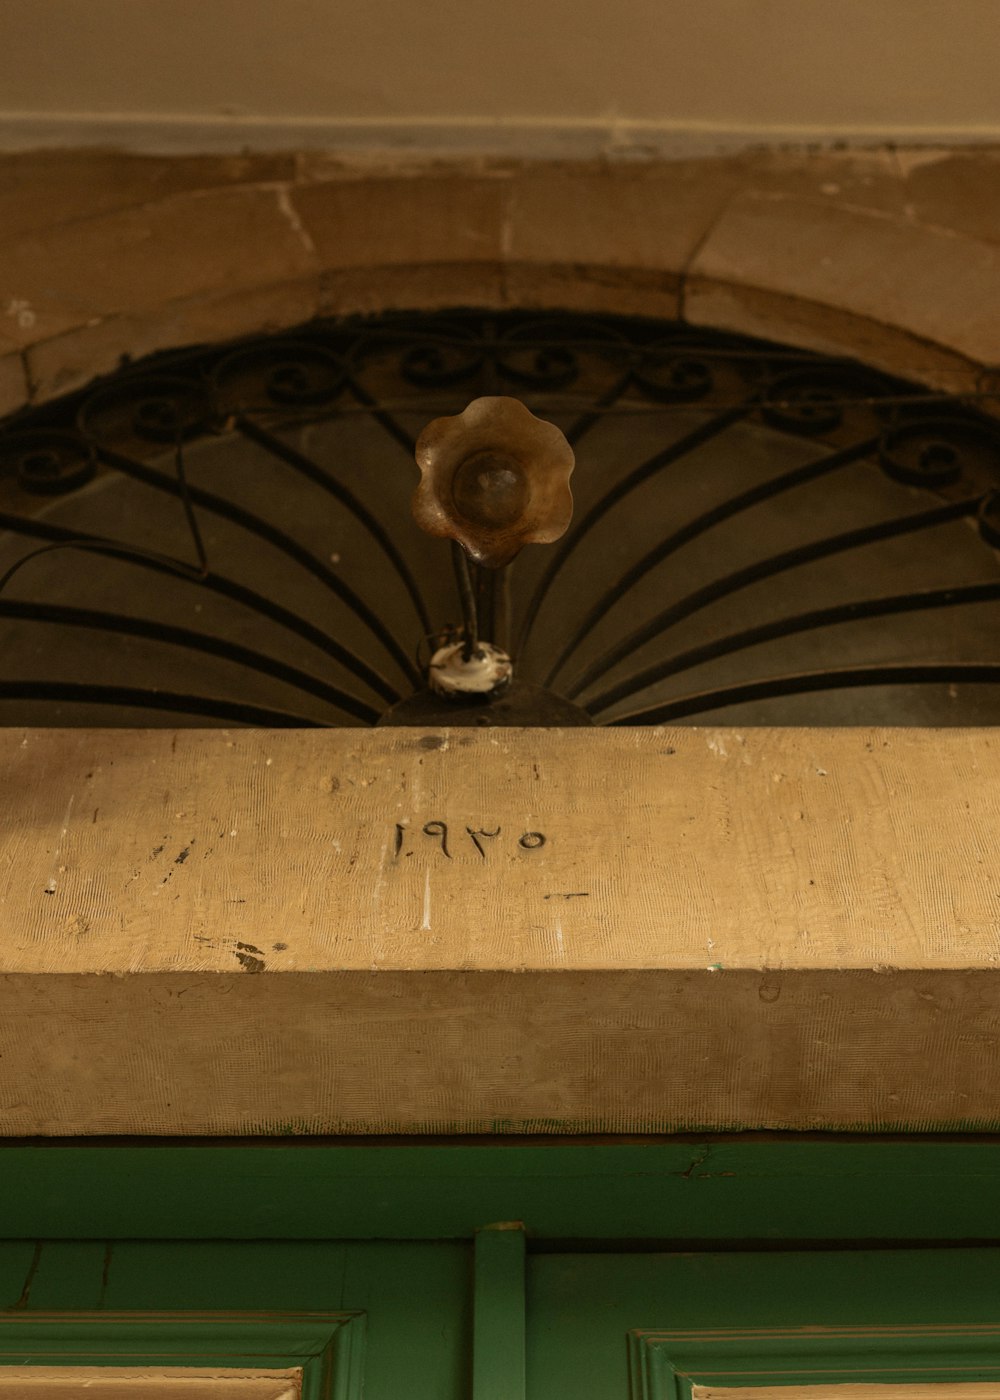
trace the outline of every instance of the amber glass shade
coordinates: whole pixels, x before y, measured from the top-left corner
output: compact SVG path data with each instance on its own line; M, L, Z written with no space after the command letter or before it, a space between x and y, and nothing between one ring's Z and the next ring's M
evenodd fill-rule
M535 417L518 399L489 395L473 400L460 415L435 419L422 432L416 446L416 459L422 476L413 498L413 514L421 528L432 535L454 539L480 564L498 568L510 562L526 543L549 543L563 536L571 520L573 503L568 481L575 462L573 450L558 426Z

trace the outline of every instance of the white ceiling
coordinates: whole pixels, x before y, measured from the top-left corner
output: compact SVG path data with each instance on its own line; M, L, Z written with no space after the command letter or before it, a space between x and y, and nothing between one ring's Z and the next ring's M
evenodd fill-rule
M1000 140L1000 3L996 0L40 0L0 0L0 144L9 147L108 140L138 148L359 144L489 147L700 148L764 141Z

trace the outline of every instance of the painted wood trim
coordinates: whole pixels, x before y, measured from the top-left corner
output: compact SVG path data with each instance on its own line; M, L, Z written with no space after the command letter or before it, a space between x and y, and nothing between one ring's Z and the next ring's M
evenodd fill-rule
M995 730L848 729L423 732L0 731L0 1044L6 1081L19 1087L0 1110L0 1132L9 1136L716 1132L750 1128L856 1131L990 1131L1000 1125L1000 966L997 899L989 878L1000 820L1000 741ZM488 862L462 837L468 823L503 829ZM456 835L448 854L422 828L443 820ZM547 839L528 850L519 837L539 830Z
M301 1400L361 1400L365 1316L361 1313L98 1312L0 1313L0 1375L4 1366L80 1367L85 1366L181 1367L301 1370Z
M616 1238L673 1241L1000 1240L1000 1141L874 1141L738 1138L640 1143L437 1144L329 1145L299 1141L252 1145L14 1145L0 1146L0 1236L12 1239L77 1238L104 1239L312 1239L470 1239L484 1220L522 1219L533 1240Z
M641 1329L628 1334L630 1400L694 1400L695 1389L725 1387L731 1391L767 1386L833 1386L870 1380L895 1387L935 1381L1000 1381L1000 1328L993 1326L916 1326L906 1327L765 1329L682 1332Z
M822 1384L804 1383L791 1385L760 1386L692 1385L691 1400L996 1400L997 1387L994 1381L974 1382L929 1381L888 1384L877 1379L871 1382Z
M9 1400L79 1400L80 1392L86 1389L86 1400L301 1400L302 1368L267 1373L234 1368L92 1367L36 1366L0 1366L0 1397L7 1396Z
M525 1227L519 1222L486 1225L475 1235L474 1274L474 1316L472 1400L524 1400L526 1381Z

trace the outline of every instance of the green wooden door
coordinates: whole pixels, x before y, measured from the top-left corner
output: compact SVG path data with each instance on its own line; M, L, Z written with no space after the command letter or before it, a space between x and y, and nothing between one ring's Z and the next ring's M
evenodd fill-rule
M767 1400L770 1386L819 1386L796 1400L850 1400L831 1384L966 1384L962 1400L1000 1399L1000 1142L942 1143L737 1143L705 1146L694 1144L376 1147L10 1146L0 1150L0 1221L10 1239L0 1245L0 1365L156 1363L301 1366L305 1400L732 1400Z
M700 1387L732 1391L759 1386L992 1381L1000 1397L1000 1249L918 1249L660 1253L626 1252L529 1254L527 1264L527 1394L540 1400L651 1400L689 1396Z
M5 1362L75 1363L98 1352L109 1363L140 1354L176 1363L238 1352L241 1365L287 1357L307 1346L309 1325L321 1336L357 1327L350 1355L340 1339L329 1386L314 1391L353 1400L562 1400L698 1400L702 1388L731 1390L766 1385L993 1381L1000 1396L1000 1250L992 1248L659 1251L527 1248L520 1230L484 1231L476 1242L151 1241L10 1243L2 1249L5 1306L0 1344ZM161 1323L168 1342L155 1341Z
M106 1243L49 1241L35 1247L17 1242L0 1247L4 1310L0 1332L0 1358L9 1364L78 1364L96 1354L108 1365L155 1360L170 1365L210 1362L231 1366L288 1365L315 1359L315 1400L396 1400L450 1400L468 1393L472 1245L463 1242L127 1241Z

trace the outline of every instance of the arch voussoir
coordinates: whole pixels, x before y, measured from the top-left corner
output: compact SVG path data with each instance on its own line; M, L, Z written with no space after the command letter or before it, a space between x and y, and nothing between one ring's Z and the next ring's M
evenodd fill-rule
M0 413L59 395L154 351L280 331L316 317L454 306L561 309L670 318L860 358L880 368L955 392L981 384L983 368L1000 362L1000 236L982 216L984 192L1000 200L1000 163L993 152L926 153L920 158L883 152L761 152L727 157L631 164L597 163L372 162L370 169L305 158L246 157L213 173L200 158L152 159L120 156L124 174L116 183L109 153L76 153L72 162L39 155L32 181L32 156L16 156L18 187L32 193L15 235L0 238ZM112 192L81 203L83 165Z

